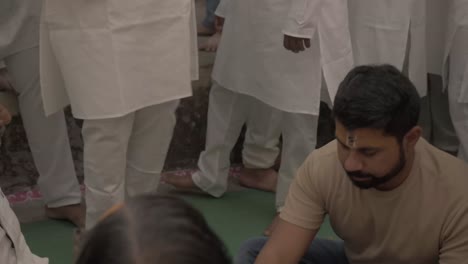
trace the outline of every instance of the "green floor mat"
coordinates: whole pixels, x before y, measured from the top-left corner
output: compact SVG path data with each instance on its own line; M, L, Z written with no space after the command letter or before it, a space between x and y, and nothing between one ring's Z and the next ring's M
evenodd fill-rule
M50 261L49 264L68 264L72 263L72 234L74 227L73 225L66 222L50 220L22 225L22 230L27 242L30 247L32 252L42 257L48 257Z
M249 238L261 235L264 229L269 225L275 214L274 201L274 194L258 191L249 190L245 191L228 193L220 199L216 199L201 195L183 195L181 196L202 211L211 227L223 239L231 255L234 255L242 242ZM63 222L49 220L30 224L26 224L22 226L25 237L33 252L41 256L48 256L51 264L67 264L72 262L72 236L73 226L67 223ZM336 238L327 220L322 227L318 235L327 238Z

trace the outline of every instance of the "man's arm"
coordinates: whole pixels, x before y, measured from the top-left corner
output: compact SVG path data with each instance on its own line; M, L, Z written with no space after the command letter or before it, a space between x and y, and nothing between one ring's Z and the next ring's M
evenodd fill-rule
M460 203L459 208L452 210L451 211L446 224L442 232L442 238L441 247L439 251L439 264L452 264L467 263L468 259L468 199L465 199L464 203Z
M255 264L297 264L306 252L317 232L317 230L309 230L285 221L280 218L277 225L265 246L260 253L256 260Z
M284 37L283 44L286 49L296 53L302 51L310 47L310 39L312 39L316 31L318 24L319 18L321 14L322 0L292 0L291 5L283 31Z
M295 178L290 187L287 199L276 226L273 230L269 239L257 258L255 263L260 264L270 264L274 263L289 264L297 264L311 244L322 224L326 213L324 199L323 189L323 184L313 165L320 164L319 160L316 160L314 154L311 154L299 169Z

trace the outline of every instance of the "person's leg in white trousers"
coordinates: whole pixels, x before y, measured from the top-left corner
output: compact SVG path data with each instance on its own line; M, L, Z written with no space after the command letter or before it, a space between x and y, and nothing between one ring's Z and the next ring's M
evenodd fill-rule
M451 118L449 108L448 92L443 90L442 77L437 75L430 74L429 77L428 98L430 102L431 131L431 143L438 148L450 153L456 153L458 149L459 144Z
M176 123L176 110L179 104L179 100L163 104L154 106L140 110L135 117L132 134L129 143L127 152L126 183L126 192L127 196L133 196L145 193L153 192L157 189L166 158L170 145Z
M280 144L279 140L281 133L281 121L282 115L281 111L270 106L250 96L250 110L246 125L246 129L242 153L243 167L240 172L239 179L239 183L245 187L257 189L265 191L275 192L276 188L278 175L277 171L280 148Z
M305 114L282 112L283 117L281 125L283 141L281 155L281 163L278 174L278 178L276 188L276 198L275 205L278 214L282 209L286 200L290 185L294 179L297 171L310 153L315 149L317 142L318 116ZM277 215L269 226L265 230L263 234L269 236L277 223L278 215Z
M249 151L247 158L250 166L266 167L267 168L273 165L277 155L277 141L279 136L272 136L277 133L277 129L273 129L273 126L278 126L275 120L279 119L275 114L276 110L253 97L233 92L214 83L210 93L208 116L208 123L205 150L201 154L198 163L199 171L192 175L192 180L199 188L213 196L218 197L225 193L227 188L230 165L230 154L240 135L243 125L247 123L247 151L254 149L262 155L268 155L268 157L264 156L256 157ZM260 128L271 132L266 133L267 137L260 135ZM259 143L264 146L257 146L250 145Z
M233 92L215 83L214 82L210 92L207 125L207 129L205 149L200 155L198 162L198 167L199 171L192 175L192 180L199 188L213 196L219 197L226 192L230 166L230 154L239 136L248 114L248 109L245 95Z
M124 201L126 196L131 196L156 191L157 186L170 142L172 138L172 133L176 122L175 113L178 101L172 101L165 103L147 107L121 117L105 119L85 120L83 126L85 180L87 209L86 214L86 229L90 229L94 226L105 211L115 205Z
M458 152L458 157L468 163L468 102L461 101L460 98L462 86L462 80L467 77L465 74L468 61L468 52L467 48L468 42L468 27L463 27L458 30L455 36L453 46L450 55L450 64L449 69L450 69L448 90L449 94L449 103L451 116L460 144Z
M281 156L281 163L280 167L276 193L276 207L278 211L283 207L288 193L289 187L292 182L293 181L297 171L307 157L316 147L317 141L318 116L306 114L293 113L283 112L282 130L283 142Z
M257 169L268 169L275 165L275 162L280 152L279 144L280 144L279 140L281 133L281 111L273 109L262 102L252 98L252 110L247 120L245 138L242 153L243 167Z
M19 94L18 98L20 111L29 144L35 164L39 174L38 184L48 208L56 208L81 203L81 196L80 187L77 178L70 147L65 117L63 112L58 112L52 115L46 117L44 111L40 88L39 75L39 55L38 46L12 55L5 58L5 63L13 81L15 89Z

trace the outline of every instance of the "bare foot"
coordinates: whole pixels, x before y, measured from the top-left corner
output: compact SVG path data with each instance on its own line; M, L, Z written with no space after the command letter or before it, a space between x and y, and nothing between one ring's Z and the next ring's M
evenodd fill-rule
M198 36L210 36L214 34L215 33L215 29L211 29L206 27L202 25L198 25L197 28L197 32Z
M239 179L240 185L250 188L257 189L270 192L276 192L276 186L277 182L278 174L275 170L271 169L255 169L243 168L240 173Z
M165 173L163 174L162 175L162 181L179 189L187 191L201 191L201 190L194 182L190 173L179 175L172 173Z
M217 32L211 36L206 42L199 47L200 50L210 52L216 52L221 38L221 33Z
M264 230L264 235L266 236L270 236L275 228L278 222L279 218L279 212L274 218L270 225Z
M66 220L72 223L78 227L79 228L83 228L85 224L85 213L86 209L84 205L82 204L75 204L73 205L69 205L55 208L45 207L45 212L47 217L53 219Z

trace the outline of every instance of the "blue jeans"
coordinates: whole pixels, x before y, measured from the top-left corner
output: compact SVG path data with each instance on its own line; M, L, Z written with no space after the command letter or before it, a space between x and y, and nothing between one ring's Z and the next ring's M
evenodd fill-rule
M204 27L215 30L215 12L220 0L206 0L206 15L202 23Z
M343 241L339 241L323 239L314 239L307 251L299 263L302 264L349 264L345 254ZM260 237L256 238L250 239L243 243L239 251L234 260L234 264L253 264L256 258L268 239L267 237Z

